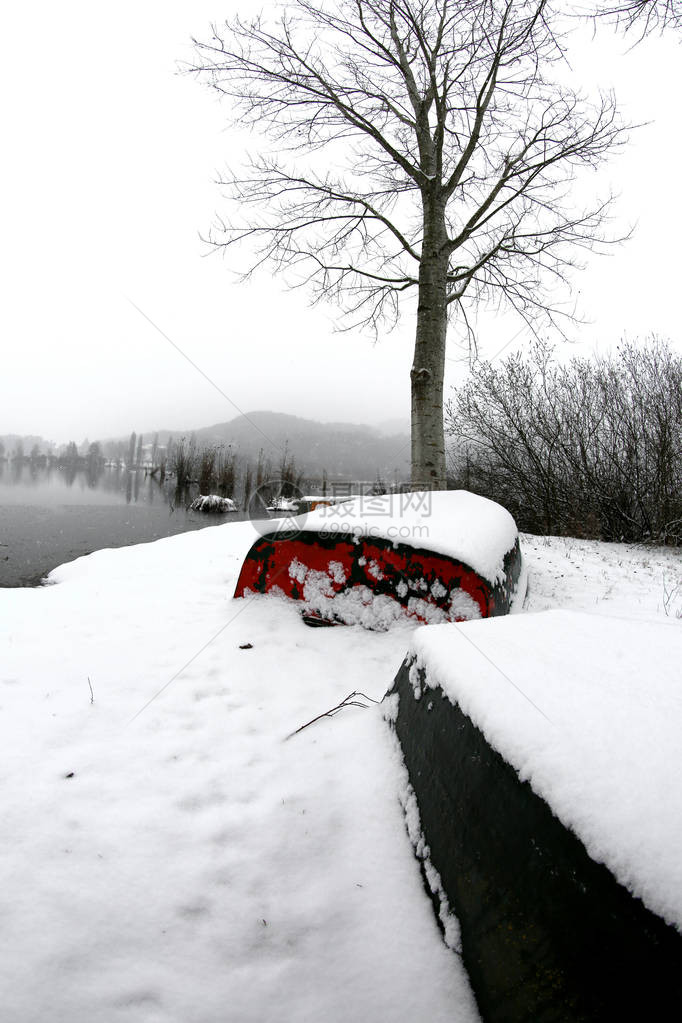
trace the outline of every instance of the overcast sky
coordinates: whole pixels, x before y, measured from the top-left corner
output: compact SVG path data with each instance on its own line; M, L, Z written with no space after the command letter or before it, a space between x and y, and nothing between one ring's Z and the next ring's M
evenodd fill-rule
M190 56L190 36L206 37L209 23L237 10L252 12L262 4L232 0L121 0L114 6L76 0L15 5L5 14L0 71L4 98L2 182L2 301L0 305L0 433L36 433L57 441L90 439L158 428L187 429L230 419L241 411L268 409L327 420L372 422L409 416L409 371L414 325L410 317L376 346L364 335L334 332L339 312L333 307L309 307L304 293L286 291L282 282L264 272L248 285L236 283L219 256L209 254L199 238L221 206L215 173L238 158L243 141L225 130L226 112L207 90L190 77L176 75L176 63ZM603 30L595 41L587 30L571 56L578 77L585 86L614 87L627 120L653 122L636 133L629 148L590 180L589 188L621 192L615 231L636 222L635 238L608 257L596 257L574 283L591 324L574 332L580 352L657 332L680 349L678 240L682 233L679 196L682 69L678 42L654 38L628 53L627 44ZM517 333L519 324L487 317L482 326L482 355L491 357ZM160 329L228 396L222 397L162 336ZM448 365L451 380L460 379L463 371L454 347ZM505 351L526 342L524 332Z

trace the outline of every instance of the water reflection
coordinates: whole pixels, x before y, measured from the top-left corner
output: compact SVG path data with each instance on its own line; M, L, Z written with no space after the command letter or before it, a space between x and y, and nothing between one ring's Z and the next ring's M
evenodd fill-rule
M60 466L41 466L25 461L0 461L0 504L39 504L43 505L92 503L108 505L124 504L167 505L170 511L187 508L196 494L197 487L188 487L185 492L176 490L172 482L164 484L143 469L137 471L103 466L93 463L80 466L70 463Z
M122 468L82 465L34 466L27 461L0 461L0 586L36 585L53 567L95 550L149 541L186 531L240 520L246 517L245 513L206 515L188 509L199 490L197 485L177 491L174 479L163 483L144 470L132 471Z

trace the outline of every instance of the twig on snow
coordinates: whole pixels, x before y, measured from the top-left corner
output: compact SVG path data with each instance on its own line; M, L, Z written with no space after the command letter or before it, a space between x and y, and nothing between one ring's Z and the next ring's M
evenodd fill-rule
M358 691L353 691L344 698L339 704L327 711L318 715L285 737L285 741L297 734L317 721L325 717L332 717L345 708L353 706L368 709L370 704L377 704L381 702ZM362 700L370 701L368 703L361 702Z
M682 607L678 608L675 607L675 600L682 595L682 582L668 584L664 577L663 584L663 589L664 593L663 602L665 615L669 617L682 618Z

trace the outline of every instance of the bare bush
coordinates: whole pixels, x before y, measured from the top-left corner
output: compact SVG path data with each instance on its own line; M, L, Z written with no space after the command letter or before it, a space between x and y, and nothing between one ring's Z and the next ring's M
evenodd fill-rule
M495 367L486 362L477 364L469 382L459 389L445 411L448 431L455 441L451 467L452 482L502 502L513 512L521 528L532 532L675 544L682 543L682 360L664 343L654 338L641 347L625 342L612 357L576 358L561 366L548 345L536 344L529 356L514 355Z
M216 469L216 478L218 493L225 498L233 498L234 496L236 477L236 456L230 445L227 449L222 448L217 452Z
M294 455L289 452L288 442L286 442L278 464L278 476L281 486L281 496L287 497L291 497L295 495L301 484L303 479L303 472L298 469Z
M180 489L196 479L197 461L197 452L195 438L191 437L189 441L183 437L173 445L171 465L176 477L176 486Z
M208 495L212 493L217 476L216 469L216 463L218 455L218 449L214 446L202 448L198 454L198 480L201 495Z

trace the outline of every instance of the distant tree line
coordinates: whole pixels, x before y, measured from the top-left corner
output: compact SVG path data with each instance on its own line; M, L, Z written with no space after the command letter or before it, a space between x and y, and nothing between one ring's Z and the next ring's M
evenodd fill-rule
M623 343L613 355L588 358L575 357L561 365L550 346L538 342L527 355L513 355L496 366L480 361L466 384L457 389L446 410L446 428L451 439L450 486L466 488L502 503L512 512L521 530L543 534L573 535L611 541L648 542L677 545L682 543L682 359L665 343L655 338L642 345Z
M68 442L57 451L55 445L51 442L34 442L26 454L25 438L17 437L9 453L5 443L0 439L0 461L8 457L11 462L18 464L27 464L40 467L51 466L86 468L90 469L101 468L105 461L101 446L99 442L90 443L86 440L79 446L73 441Z
M199 443L194 435L177 437L165 435L166 443L160 443L159 433L155 434L151 443L145 443L143 435L132 431L127 440L117 439L91 443L86 439L79 445L71 441L57 449L52 442L33 443L29 456L24 451L33 438L10 437L9 458L13 463L55 467L65 470L73 480L77 471L85 470L93 481L99 478L106 465L118 472L125 471L131 476L150 475L160 483L174 486L177 503L187 503L196 496L196 487L201 495L217 494L234 500L245 508L256 490L265 504L279 497L294 497L299 489L333 495L339 486L352 492L347 474L322 473L306 474L285 440L278 454L270 458L262 447L257 454L239 454L232 444ZM379 470L372 488L373 493L384 493L388 488ZM0 442L0 462L8 452L5 437Z

